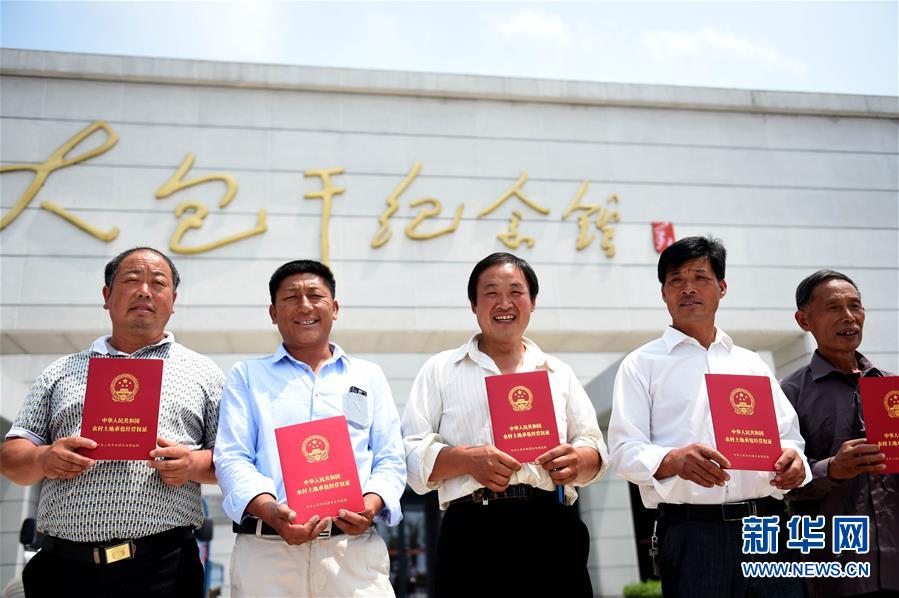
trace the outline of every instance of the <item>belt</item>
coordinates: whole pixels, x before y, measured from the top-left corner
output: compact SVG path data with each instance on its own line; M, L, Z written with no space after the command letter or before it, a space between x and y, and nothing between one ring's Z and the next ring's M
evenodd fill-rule
M253 517L249 517L239 524L232 522L232 532L239 534L256 534L258 529L259 534L265 536L279 536L278 532L273 528L262 520ZM319 534L317 538L326 538L345 534L344 531L332 523L329 529Z
M143 557L155 554L169 552L181 546L186 540L194 538L194 528L187 526L181 526L159 533L131 540L114 540L99 543L81 542L75 542L51 536L45 536L41 550L54 554L62 558L102 565L110 564L139 556Z
M466 503L479 503L486 506L492 500L512 499L527 500L557 500L555 493L537 488L526 484L515 484L507 487L505 491L497 493L486 488L480 488L476 490L471 494L450 501L448 506Z
M662 518L670 520L712 522L721 522L740 521L743 517L780 515L785 513L783 501L767 497L760 499L732 503L712 504L677 504L663 503L658 506Z

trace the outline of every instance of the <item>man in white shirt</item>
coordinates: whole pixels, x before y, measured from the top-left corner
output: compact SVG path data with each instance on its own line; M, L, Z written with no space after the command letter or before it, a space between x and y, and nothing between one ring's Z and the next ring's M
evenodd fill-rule
M802 585L789 578L744 578L739 563L750 558L741 554L742 517L779 515L784 523L783 493L807 482L812 477L803 453L804 446L796 415L770 371L757 354L734 345L730 337L714 325L716 311L728 288L724 279L726 251L718 239L690 236L671 245L659 256L658 271L662 297L673 320L662 336L629 354L622 363L615 381L609 433L612 467L627 480L638 485L645 507L660 509L656 529L661 540L661 576L665 598L684 596L802 596ZM782 450L773 472L729 471L730 462L716 450L704 374L709 373L760 375L770 378ZM788 560L782 553L778 560Z
M523 336L534 308L539 283L529 263L509 253L494 253L476 264L468 281L468 297L481 331L458 349L442 352L429 359L416 377L402 421L407 458L408 483L419 495L437 489L441 509L445 510L438 541L435 584L438 596L460 596L472 594L588 596L593 594L586 566L590 536L572 505L578 496L574 488L600 479L607 467L607 452L592 404L568 365L544 353ZM494 447L484 378L490 375L547 370L561 443L530 463L522 463Z

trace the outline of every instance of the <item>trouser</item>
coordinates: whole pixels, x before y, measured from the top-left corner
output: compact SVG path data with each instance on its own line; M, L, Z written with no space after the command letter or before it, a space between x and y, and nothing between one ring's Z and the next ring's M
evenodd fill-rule
M662 514L659 520L660 556L662 591L665 598L803 598L804 592L802 581L796 578L782 577L744 577L740 563L744 561L786 561L794 559L785 546L786 530L782 529L778 535L780 547L776 554L752 555L742 553L742 521L710 521L678 520L667 518Z
M436 556L436 596L454 598L464 596L540 596L565 597L592 596L592 588L587 568L589 533L573 507L559 505L555 492L545 492L530 500L514 499L490 500L487 505L476 502L453 504L445 512L441 525Z
M386 545L373 527L358 536L342 535L317 539L295 546L288 544L278 535L237 534L231 561L231 596L274 597L278 596L329 597L393 597L394 593L389 580L389 558Z
M196 541L192 536L177 533L174 538L145 550L138 549L134 557L107 564L97 564L79 556L92 553L89 544L61 542L59 547L44 547L27 564L22 575L26 596L42 598L49 596L135 597L202 597L204 588L204 574Z

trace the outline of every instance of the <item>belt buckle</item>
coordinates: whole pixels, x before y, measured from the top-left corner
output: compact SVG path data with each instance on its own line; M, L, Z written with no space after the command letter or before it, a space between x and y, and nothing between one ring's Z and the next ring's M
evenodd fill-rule
M721 503L722 520L726 522L736 521L740 521L747 516L757 516L757 510L756 503L752 501L743 501L745 502L731 503ZM739 508L737 509L742 512L736 517L729 517L727 508L729 507Z
M332 533L333 522L330 522L328 526L323 531L318 534L317 539L326 539L331 537Z
M95 564L111 564L123 560L129 559L134 557L136 553L136 547L131 540L114 546L102 547L94 547L93 554Z
M471 496L473 502L481 501L481 504L485 506L489 504L489 499L486 488L479 488L473 492Z

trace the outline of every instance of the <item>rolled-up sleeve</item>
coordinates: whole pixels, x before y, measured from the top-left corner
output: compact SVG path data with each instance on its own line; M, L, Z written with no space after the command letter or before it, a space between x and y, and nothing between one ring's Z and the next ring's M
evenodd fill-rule
M373 455L371 473L363 487L363 493L374 493L380 496L384 503L384 509L378 514L378 518L386 522L388 526L396 526L402 519L400 500L406 486L406 461L398 413L388 382L379 368L373 381L374 408L370 439L371 448Z
M584 486L598 480L604 476L608 468L609 462L609 453L601 431L599 427L595 410L586 392L573 373L569 369L569 389L568 400L566 405L568 426L567 433L568 443L575 447L589 447L599 452L600 466L595 476L587 482L573 482L577 486Z
M650 440L651 403L647 383L642 377L631 359L624 359L616 376L613 392L613 403L609 429L610 458L613 469L620 475L629 481L638 485L653 485L658 492L664 495L669 489L666 484L653 477L665 456L672 448L653 445Z
M239 364L233 367L224 388L219 411L219 420L213 455L216 473L223 495L223 510L234 521L239 523L244 519L247 505L258 495L267 493L277 497L274 481L259 472L255 464L257 455L257 424L252 395L246 382L246 374Z
M408 402L405 407L402 422L402 430L405 450L409 486L418 494L424 494L441 486L441 482L429 482L439 452L447 445L438 433L442 411L442 403L439 382L439 367L435 355L422 367L413 384Z

